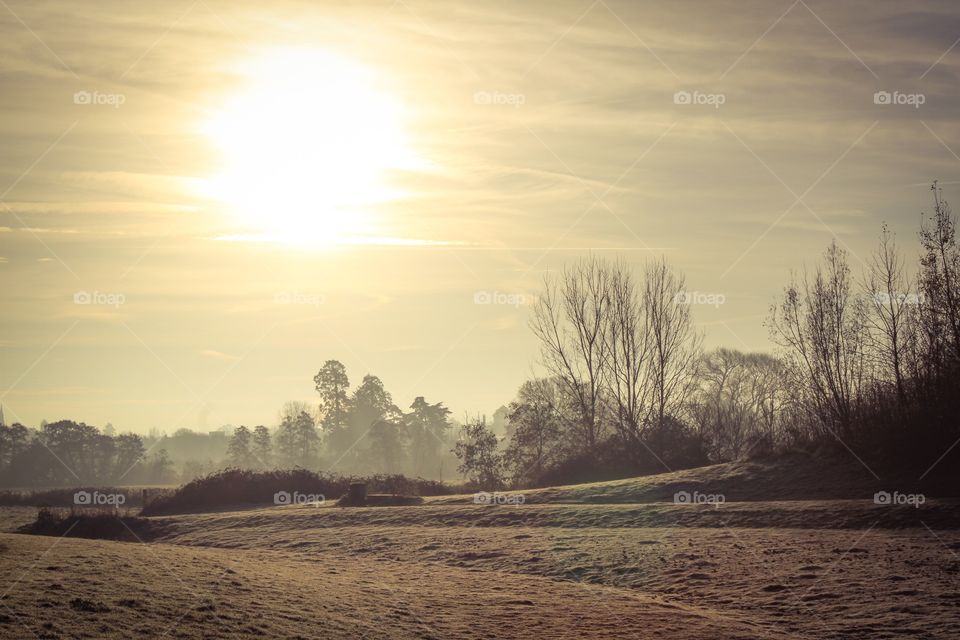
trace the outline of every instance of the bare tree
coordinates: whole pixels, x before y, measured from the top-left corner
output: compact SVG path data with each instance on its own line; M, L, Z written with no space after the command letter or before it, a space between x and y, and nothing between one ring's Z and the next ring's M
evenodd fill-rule
M932 185L935 207L934 218L931 225L923 224L919 235L923 249L920 281L925 298L926 312L925 316L927 337L932 341L930 355L935 356L939 347L943 347L954 358L960 361L960 248L956 245L955 224L949 206L942 196L936 182Z
M722 347L704 356L698 374L698 389L691 410L709 458L717 463L739 459L757 450L770 450L783 439L790 396L784 382L782 364L771 355L759 353L744 353Z
M644 312L645 308L633 277L624 264L619 263L613 267L610 282L610 306L607 320L608 364L604 385L616 418L614 423L622 436L629 440L639 440L648 421L653 392L649 375L650 347L648 317Z
M653 418L660 424L668 415L677 416L681 414L695 383L695 372L699 359L702 337L694 328L690 305L683 300L685 281L683 276L673 271L663 258L649 264L645 270L644 293L642 301L650 353L649 374L653 392Z
M699 356L700 336L694 329L690 307L682 299L685 280L662 259L648 263L639 284L624 263L612 263L589 258L565 270L560 283L547 279L544 293L536 307L531 325L541 344L542 360L550 374L560 382L562 394L573 399L574 416L568 419L590 451L605 433L606 424L612 423L623 441L640 444L651 427L664 425L667 417L676 418L682 413L694 384L694 372Z
M832 434L837 427L843 435L848 432L853 424L854 412L864 380L866 334L865 303L854 295L845 251L833 242L824 254L824 264L818 266L811 279L805 273L799 285L794 279L787 287L783 299L772 307L768 323L773 341L784 349L797 383L803 385L804 397L811 411Z
M867 317L869 327L870 351L875 357L875 372L883 383L891 379L901 404L906 398L906 385L905 380L908 360L913 340L913 329L915 325L915 310L921 301L913 289L912 282L905 273L904 262L898 251L892 232L884 224L879 245L867 269L865 281L865 288L872 302L871 312Z
M576 415L571 418L571 426L589 450L593 450L602 436L603 424L603 404L601 398L604 368L607 358L607 346L604 334L609 303L608 291L610 276L609 269L597 258L587 258L565 269L559 283L548 277L544 280L544 291L535 307L530 326L540 342L542 362L553 377L557 378L566 394L575 401Z

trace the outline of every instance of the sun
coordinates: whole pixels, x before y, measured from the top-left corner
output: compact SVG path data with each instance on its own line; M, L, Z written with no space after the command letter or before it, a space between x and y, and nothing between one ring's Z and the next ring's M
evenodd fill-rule
M387 183L389 171L417 166L404 131L405 112L401 103L381 88L382 83L371 69L329 51L314 49L284 49L265 52L238 65L244 80L244 89L229 98L201 127L223 158L219 171L205 182L204 193L224 203L243 231L259 239L298 244L327 245L346 237L377 232L370 214L370 206L396 198L400 194Z

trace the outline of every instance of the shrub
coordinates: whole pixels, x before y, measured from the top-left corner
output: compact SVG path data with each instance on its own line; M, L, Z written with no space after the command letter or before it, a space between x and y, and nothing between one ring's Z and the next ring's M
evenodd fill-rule
M161 525L148 519L136 517L119 510L107 509L91 509L77 510L53 509L44 507L39 510L35 521L18 529L22 533L61 537L71 537L140 542L152 539L161 531Z
M413 495L448 495L456 492L456 488L435 481L408 478L401 475L375 475L367 477L360 477L319 474L303 469L264 471L254 471L239 469L226 469L189 482L172 493L160 496L148 503L140 513L145 516L214 510L232 506L275 505L275 495L280 492L320 495L332 500L338 498L346 493L351 482L365 482L370 493L379 493Z

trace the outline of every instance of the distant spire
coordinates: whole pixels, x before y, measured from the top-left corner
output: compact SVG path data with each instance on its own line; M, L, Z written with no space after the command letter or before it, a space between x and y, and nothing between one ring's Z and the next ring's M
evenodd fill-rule
M5 424L2 404L0 404L0 426L6 426Z

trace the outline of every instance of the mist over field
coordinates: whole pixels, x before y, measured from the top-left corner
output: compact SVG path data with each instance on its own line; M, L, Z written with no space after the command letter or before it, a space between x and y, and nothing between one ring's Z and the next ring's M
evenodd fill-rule
M960 632L960 252L952 203L960 192L960 10L949 1L828 3L820 0L438 2L387 0L330 3L193 0L170 3L0 0L0 545L0 638L657 638L663 640L957 638Z

